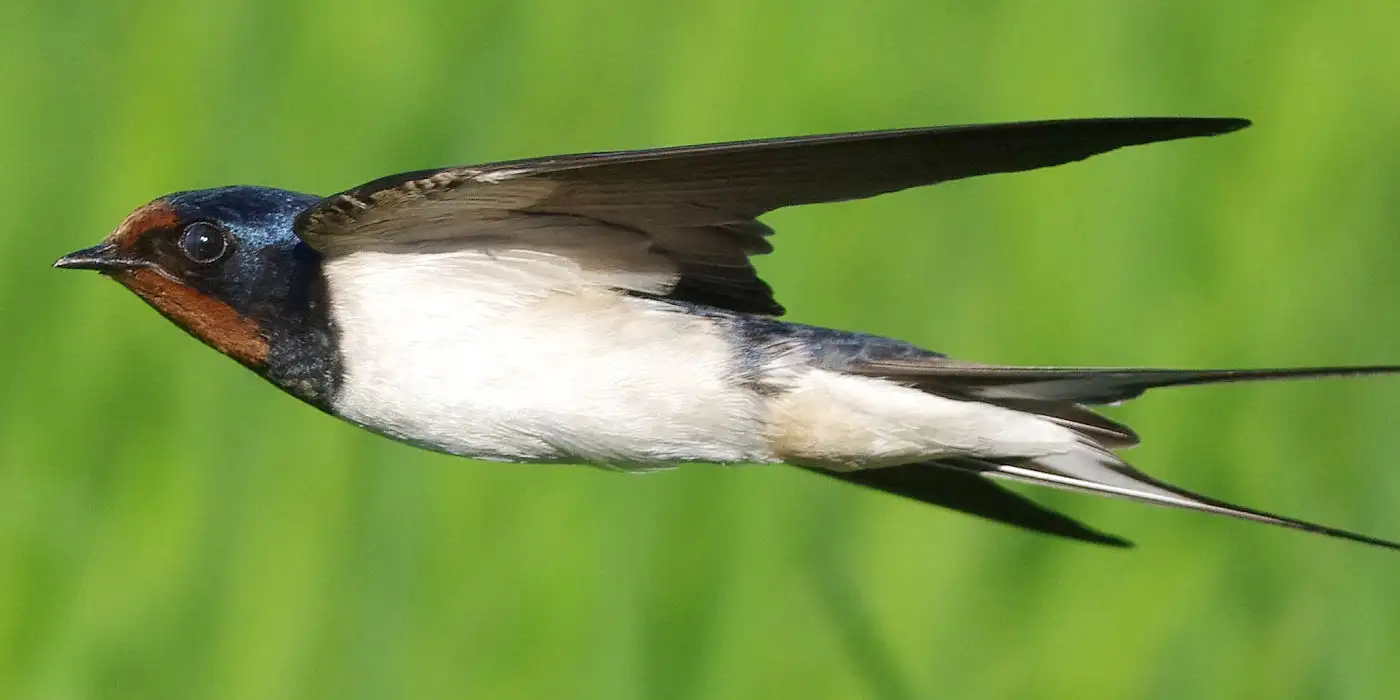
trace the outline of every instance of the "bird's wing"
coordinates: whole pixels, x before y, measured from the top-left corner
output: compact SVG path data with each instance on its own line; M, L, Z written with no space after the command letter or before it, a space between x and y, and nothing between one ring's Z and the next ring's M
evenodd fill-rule
M310 246L330 256L366 249L417 250L466 245L511 244L581 257L585 263L642 279L639 290L743 312L781 314L782 308L752 267L749 256L771 252L770 229L755 218L766 212L791 205L848 200L978 175L1026 170L1068 163L1126 146L1230 132L1249 125L1246 120L1207 118L1125 118L1073 120L924 128L760 140L661 149L582 154L405 173L376 180L325 199L299 216L294 229Z
M876 469L835 472L812 468L808 470L841 480L1040 533L1097 544L1120 547L1132 546L1126 540L1094 530L1068 517L1042 506L987 479L976 470L951 462L936 461Z

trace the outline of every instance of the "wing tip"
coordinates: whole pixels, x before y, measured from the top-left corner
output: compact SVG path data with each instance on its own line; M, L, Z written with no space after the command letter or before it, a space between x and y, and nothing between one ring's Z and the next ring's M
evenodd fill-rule
M1096 531L1091 531L1093 537L1082 540L1090 543L1118 549L1132 549L1136 547L1135 543L1129 540L1113 535Z
M1210 126L1212 135L1225 134L1241 130L1249 127L1253 125L1252 121L1246 118L1228 117L1211 117L1200 119L1204 122L1203 126Z
M1134 548L1131 541L1097 530L1011 490L1005 489L982 477L980 467L963 465L956 461L915 463L877 469L850 471L834 471L808 466L804 470L911 500L978 517L1029 533L1120 549Z
M1242 130L1252 125L1252 120L1235 117L1157 117L1124 120L1149 125L1154 133L1154 140L1166 140L1218 136Z

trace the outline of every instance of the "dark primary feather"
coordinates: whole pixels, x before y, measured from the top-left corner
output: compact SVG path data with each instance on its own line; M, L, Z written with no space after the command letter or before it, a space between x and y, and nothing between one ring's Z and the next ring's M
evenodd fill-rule
M330 255L363 248L474 238L507 240L517 228L529 229L531 217L564 217L585 229L573 233L594 236L598 249L630 245L625 232L645 238L649 251L672 270L672 298L748 313L781 314L783 310L751 265L749 256L770 252L769 229L755 217L785 206L854 199L978 175L1027 170L1072 162L1125 146L1226 133L1249 125L1241 119L1130 118L1051 121L923 128L772 139L645 150L548 157L408 173L382 178L326 199L297 218L296 230L310 245Z
M1127 547L1132 544L1123 539L1097 531L993 483L977 472L948 462L936 461L877 469L841 472L808 469L837 479L1036 532L1108 546Z

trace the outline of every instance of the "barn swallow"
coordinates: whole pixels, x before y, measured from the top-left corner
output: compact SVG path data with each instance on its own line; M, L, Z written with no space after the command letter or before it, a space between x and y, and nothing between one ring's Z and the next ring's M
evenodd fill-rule
M266 187L234 186L169 194L134 211L101 244L60 257L55 267L97 270L125 286L175 324L292 395L341 419L410 445L471 458L517 462L584 463L637 471L689 463L785 463L849 482L1043 533L1117 547L1129 544L1041 506L997 482L1022 482L1258 521L1395 549L1394 542L1225 503L1167 484L1134 469L1114 452L1139 443L1133 430L1094 411L1094 406L1130 400L1153 388L1223 382L1396 373L1400 366L1219 370L1005 366L964 362L896 339L787 322L769 286L757 276L750 258L773 250L763 213L787 206L855 199L963 178L1067 164L1122 147L1231 132L1249 125L1244 119L1130 117L905 129L548 157L397 174L325 198Z

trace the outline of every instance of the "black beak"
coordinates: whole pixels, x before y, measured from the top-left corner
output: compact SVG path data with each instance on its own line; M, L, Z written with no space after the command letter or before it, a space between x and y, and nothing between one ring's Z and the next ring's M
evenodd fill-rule
M53 263L53 267L63 269L79 269L96 270L101 272L135 268L145 265L142 261L130 258L123 257L116 247L107 243L103 243L96 246L75 251L60 258Z

